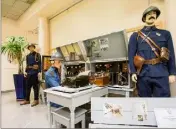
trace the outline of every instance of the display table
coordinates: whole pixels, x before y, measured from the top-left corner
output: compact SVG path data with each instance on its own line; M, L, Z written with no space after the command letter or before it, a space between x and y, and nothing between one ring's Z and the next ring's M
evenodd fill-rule
M93 124L90 124L90 128L122 128L122 126L127 128L128 127L133 127L131 128L138 127L142 128L149 127L158 127L154 111L154 109L161 108L167 109L176 108L176 98L127 98L129 99L123 98L107 98L93 97L91 100L91 121L93 121ZM110 110L107 113L106 107L110 107L114 110L115 109L119 109L115 111L121 112L118 114L117 112L116 114ZM107 105L112 105L110 106L105 106ZM144 109L145 106L145 111Z
M53 119L52 121L51 113L51 109L50 102L52 102L64 106L62 107L67 107L69 108L71 113L70 112L71 122L71 128L74 128L75 126L75 108L87 103L91 101L91 97L100 97L108 94L108 87L96 87L86 90L75 93L67 93L55 91L52 90L52 88L44 90L47 94L48 110L49 119L50 127L52 127Z
M41 102L45 104L46 104L45 97L46 99L44 92L45 88L46 90L45 80L40 80L39 83L39 97L41 98Z
M143 126L135 126L121 125L116 125L102 124L89 124L89 128L152 128L154 127L150 127L146 126L147 127Z

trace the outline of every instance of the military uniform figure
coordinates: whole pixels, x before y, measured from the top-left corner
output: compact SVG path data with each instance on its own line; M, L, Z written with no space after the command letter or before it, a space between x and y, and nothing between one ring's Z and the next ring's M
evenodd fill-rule
M61 53L56 52L58 53L55 53L52 55L50 60L52 65L47 71L45 74L45 83L47 88L49 88L59 86L61 85L61 67L63 59L61 55L59 54ZM51 106L59 108L57 107L59 107L61 106L54 103L51 103Z
M175 62L175 57L173 44L172 37L169 31L156 28L155 26L155 22L157 18L158 18L160 14L160 10L156 7L152 6L145 10L143 14L142 21L146 23L146 25L140 30L145 36L145 38L149 37L151 39L161 48L161 47L165 47L170 51L169 60L166 62L161 61L160 58L157 58L156 51L160 51L154 45L153 50L151 47L144 38L140 37L138 32L134 32L131 36L129 42L128 54L129 60L130 71L132 75L132 81L137 82L137 86L138 92L139 97L170 97L170 91L169 82L171 83L175 82L176 69ZM139 55L145 59L145 61L139 74L137 74L137 72L136 68L134 64L134 56Z
M34 101L31 106L35 106L39 104L39 95L38 76L40 75L41 71L41 55L38 53L34 51L35 47L35 45L34 44L30 44L28 47L28 48L30 52L26 57L26 65L25 76L27 80L26 93L26 97L25 101L20 104L23 105L30 104L30 95L31 89L33 86L34 92Z

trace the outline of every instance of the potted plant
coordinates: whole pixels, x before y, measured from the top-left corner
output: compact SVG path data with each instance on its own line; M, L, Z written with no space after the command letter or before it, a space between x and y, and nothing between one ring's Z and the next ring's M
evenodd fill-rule
M7 55L7 58L10 63L15 62L18 64L18 74L15 74L13 75L14 79L14 83L16 92L16 96L17 100L23 100L25 97L25 83L24 74L23 76L24 72L23 63L25 59L25 49L27 48L28 44L28 43L25 39L24 37L17 37L11 36L6 38L5 43L4 41L1 47L1 54L3 54Z

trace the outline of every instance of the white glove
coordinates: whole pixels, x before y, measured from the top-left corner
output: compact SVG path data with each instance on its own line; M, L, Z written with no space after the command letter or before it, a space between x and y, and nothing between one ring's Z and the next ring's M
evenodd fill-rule
M136 83L137 83L137 75L136 74L132 74L132 81Z
M176 80L176 76L174 75L170 75L169 78L169 83L174 83Z
M27 77L27 73L25 71L24 76L25 77Z
M42 81L40 80L42 80L42 76L41 73L38 73L38 80Z

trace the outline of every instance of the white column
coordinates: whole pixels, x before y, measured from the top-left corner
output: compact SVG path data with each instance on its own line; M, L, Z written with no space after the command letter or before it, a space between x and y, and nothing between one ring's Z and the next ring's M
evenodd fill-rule
M38 36L39 41L37 42L39 42L39 46L40 52L42 55L49 55L50 48L49 35L49 28L48 19L44 17L40 17L39 20L39 27L38 31L39 29L39 35L38 33L39 38Z
M173 39L174 46L175 52L175 56L176 54L176 24L175 26L176 18L176 12L175 14L176 8L176 0L165 0L165 4L166 18L166 29L170 31ZM174 96L176 96L176 83L172 84L170 87L171 91L171 95Z

